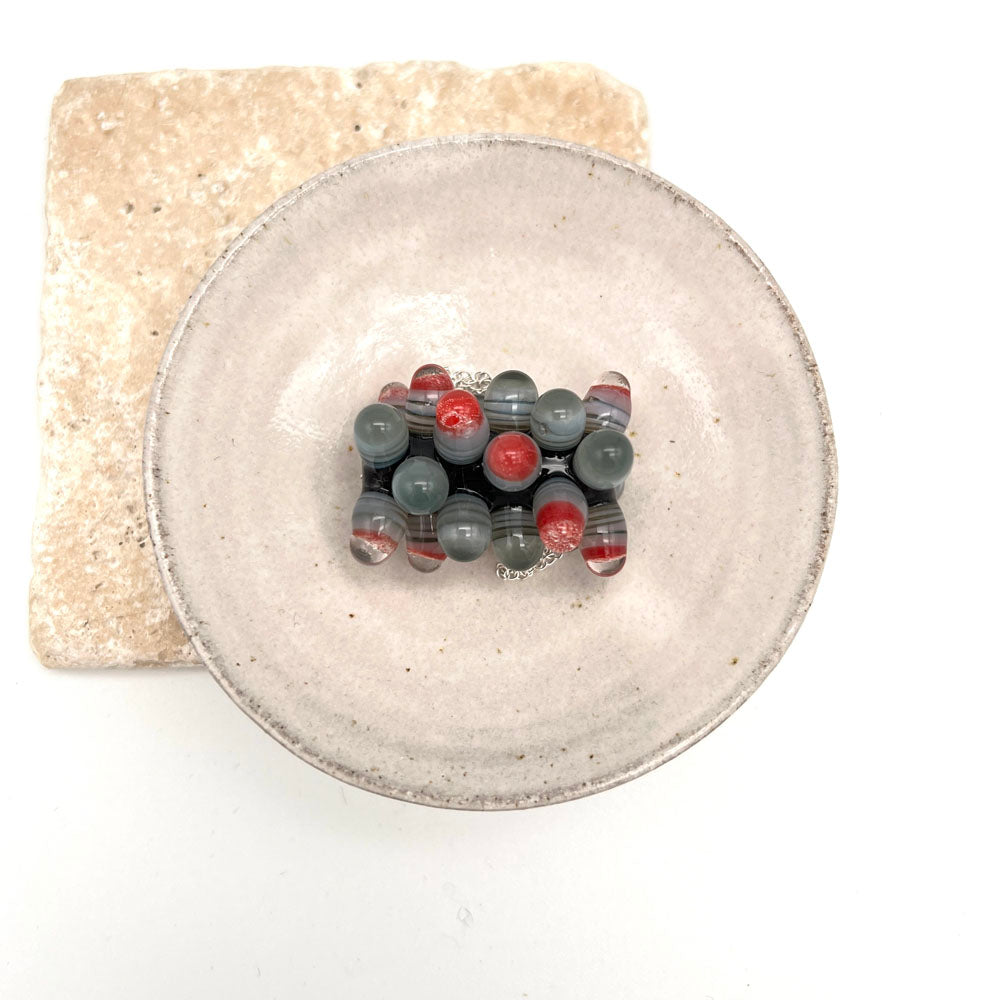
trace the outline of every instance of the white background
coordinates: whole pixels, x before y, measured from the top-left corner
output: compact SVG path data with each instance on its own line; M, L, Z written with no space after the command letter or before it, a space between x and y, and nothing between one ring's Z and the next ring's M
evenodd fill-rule
M2 391L5 485L0 502L3 665L0 672L0 997L7 998L659 998L994 997L996 993L998 686L996 480L998 81L994 5L849 3L629 5L453 4L254 5L92 3L18 5L5 14L3 76ZM841 503L829 561L814 607L784 661L747 705L706 740L652 775L587 800L515 814L469 815L397 803L347 787L311 769L264 736L202 672L47 672L35 662L25 638L30 524L37 479L34 384L43 239L42 201L48 104L64 77L167 68L303 64L350 65L411 58L448 58L483 67L550 59L592 61L641 90L649 101L655 170L704 201L746 238L775 274L803 320L827 384L841 460Z

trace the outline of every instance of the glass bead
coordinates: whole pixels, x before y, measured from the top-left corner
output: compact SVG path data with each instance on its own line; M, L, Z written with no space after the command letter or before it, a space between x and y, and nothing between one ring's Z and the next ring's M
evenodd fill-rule
M491 430L496 433L510 430L525 432L530 431L530 416L538 396L537 388L533 380L523 372L515 370L507 370L493 378L485 393L483 408Z
M349 545L353 557L364 565L375 565L389 558L396 549L406 530L406 518L404 513L389 495L366 491L360 496L353 509L351 523L352 533Z
M438 569L447 558L437 539L435 514L407 514L406 519L406 548L408 560L412 567L422 573L428 573Z
M441 365L429 364L418 368L411 380L406 403L406 419L411 433L425 437L431 437L434 429L436 405L440 397L446 392L454 388L451 377Z
M595 505L589 508L587 521L581 546L581 554L589 570L600 577L609 577L618 573L625 565L627 554L627 528L623 512L616 502L608 502Z
M633 460L633 449L627 437L618 431L602 428L591 433L582 441L574 454L572 464L573 472L580 481L594 490L611 490L624 482L632 468Z
M537 400L530 416L531 434L541 448L554 452L567 451L576 446L584 435L586 416L583 403L579 397L569 389L560 388L546 391Z
M494 553L498 561L509 569L519 571L525 570L536 564L543 555L544 548L531 511L523 506L509 506L495 509L492 513L492 541Z
M533 499L533 514L539 535L546 548L557 553L570 552L578 547L582 539L587 517L587 502L582 492L574 482L564 476L553 476L546 479L536 490Z
M631 414L631 404L630 385L626 377L619 372L608 371L603 373L595 384L591 386L583 401L586 414L586 432L590 433L604 427L624 432L627 428Z
M393 406L400 410L404 414L408 395L408 389L402 382L394 381L383 386L379 393L378 402L385 403Z
M458 562L470 562L479 558L490 544L492 533L492 525L488 507L480 497L466 493L456 493L449 497L437 515L437 534L439 544L448 557Z
M443 394L437 402L433 439L435 448L442 459L454 464L463 465L473 463L481 457L489 439L490 429L479 401L473 394L465 390L453 389Z
M529 488L540 475L542 460L538 445L528 436L520 432L511 431L502 433L491 440L485 449L483 465L483 472L490 483L498 489L505 492L515 492Z
M405 420L396 408L386 403L374 403L366 406L358 413L354 425L354 438L357 449L363 460L370 463L376 468L383 468L393 464L405 455L409 446L409 435Z
M396 501L408 514L428 514L437 511L447 499L449 488L448 476L440 463L431 458L423 456L411 456L401 463L394 473L392 480L392 493Z

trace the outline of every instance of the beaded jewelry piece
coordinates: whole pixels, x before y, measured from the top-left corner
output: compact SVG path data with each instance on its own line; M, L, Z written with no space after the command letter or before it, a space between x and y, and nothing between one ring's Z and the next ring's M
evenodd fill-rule
M352 512L350 549L357 561L370 566L386 561L404 539L409 563L423 574L437 570L445 561L470 562L480 557L492 542L499 579L526 579L578 548L587 567L598 576L609 577L621 571L627 556L627 526L618 501L632 467L633 451L625 432L631 415L630 385L622 373L604 372L583 399L564 387L539 393L531 377L514 369L492 377L486 373L450 372L438 365L426 364L415 372L408 388L401 382L390 382L379 392L378 401L362 408L354 423L354 440L362 461L362 492Z

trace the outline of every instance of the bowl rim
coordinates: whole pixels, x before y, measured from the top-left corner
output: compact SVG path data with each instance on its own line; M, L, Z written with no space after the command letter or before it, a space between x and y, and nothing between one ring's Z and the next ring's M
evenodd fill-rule
M210 673L239 708L269 735L315 768L350 784L390 798L434 807L479 811L521 809L575 800L615 787L651 771L684 752L729 718L759 687L784 655L812 604L830 546L838 499L838 460L828 401L818 366L799 319L769 270L744 240L716 214L693 197L645 167L592 147L553 138L515 133L476 132L427 138L394 144L354 157L315 175L275 201L244 228L207 270L180 314L161 357L147 407L143 443L143 485L147 522L159 572L173 609L191 643ZM581 155L627 171L676 200L687 204L718 229L722 237L737 249L758 273L788 321L798 347L800 361L809 377L820 424L824 493L820 512L817 544L789 610L768 651L760 658L733 696L719 707L709 720L658 746L655 750L603 777L521 796L485 794L458 799L421 790L375 783L363 772L353 770L311 751L286 733L277 722L258 711L227 676L195 626L181 580L176 575L167 546L160 491L161 480L157 459L164 390L174 370L174 357L203 296L241 251L270 221L314 189L365 167L371 161L434 147L449 146L541 146Z

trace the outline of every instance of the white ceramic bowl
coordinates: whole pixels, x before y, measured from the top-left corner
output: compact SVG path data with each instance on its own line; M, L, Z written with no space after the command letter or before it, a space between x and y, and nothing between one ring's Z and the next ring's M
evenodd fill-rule
M321 770L373 791L425 804L472 808L519 808L586 795L636 776L680 753L728 716L761 682L788 646L811 602L828 544L835 504L835 451L823 386L801 326L771 276L742 240L701 204L640 167L585 147L530 137L480 135L426 141L376 152L332 169L287 195L255 221L211 268L184 311L164 355L148 413L145 475L151 535L173 605L205 663L232 698L271 735ZM353 416L388 380L403 380L427 360L469 370L524 369L544 389L565 385L581 393L607 368L624 371L632 383L635 466L621 502L629 523L629 559L621 575L602 581L574 554L527 581L500 582L492 558L418 575L400 553L376 569L361 566L348 555L349 517L359 490L359 458L351 448Z

